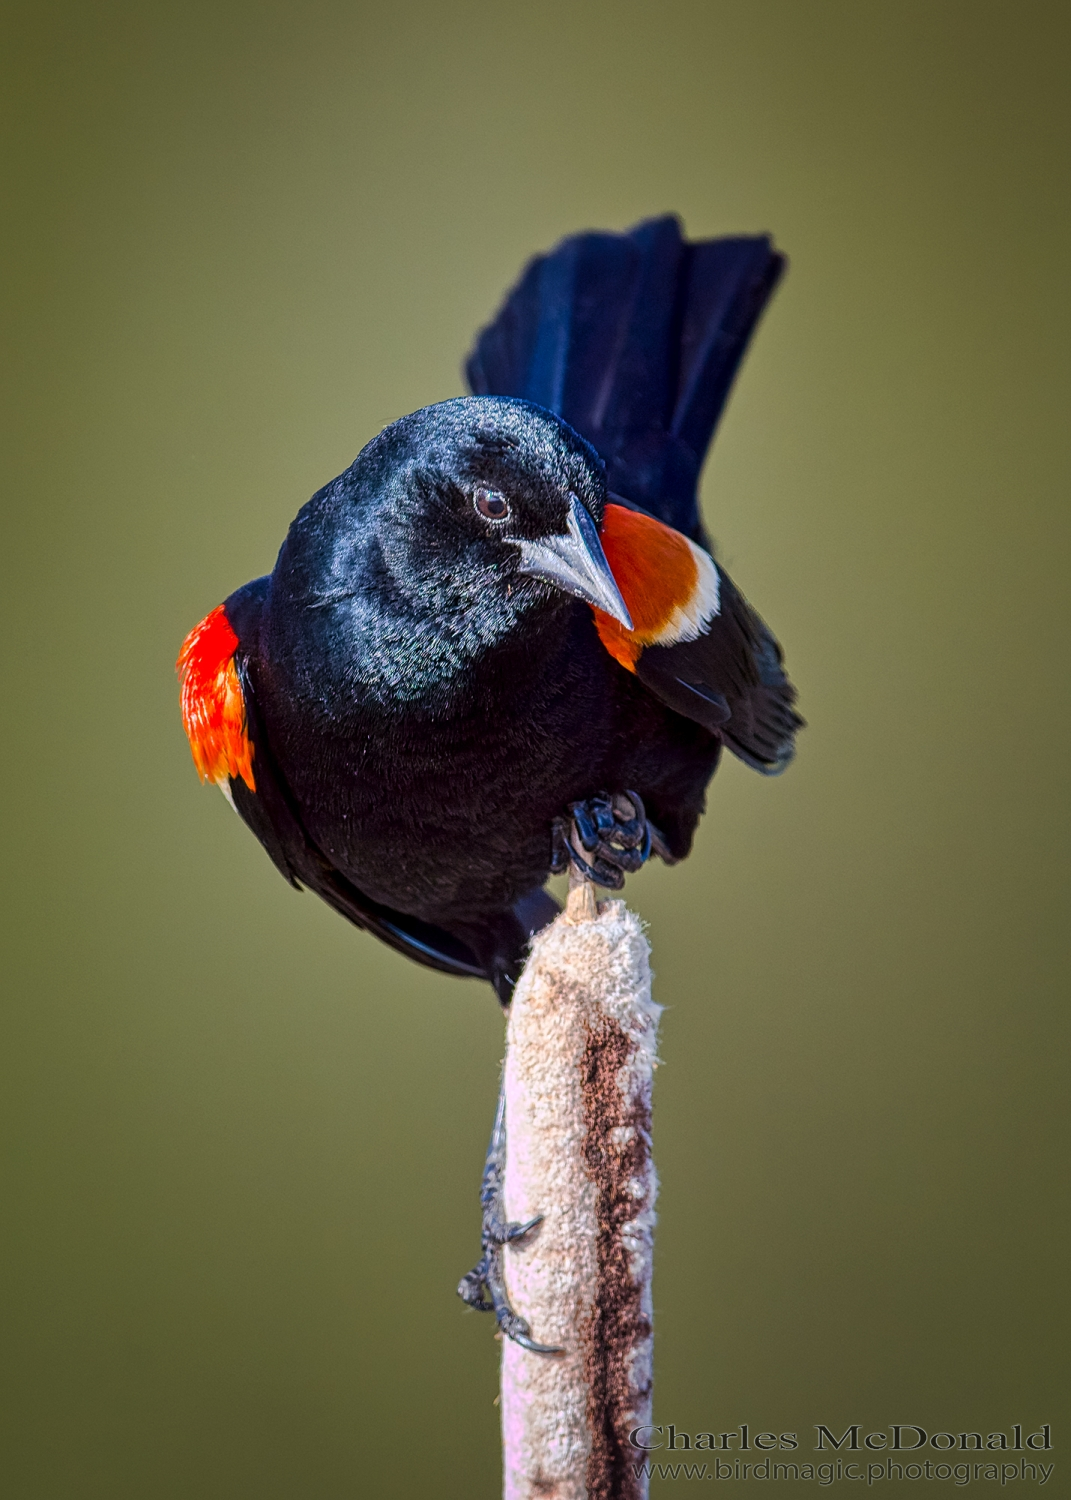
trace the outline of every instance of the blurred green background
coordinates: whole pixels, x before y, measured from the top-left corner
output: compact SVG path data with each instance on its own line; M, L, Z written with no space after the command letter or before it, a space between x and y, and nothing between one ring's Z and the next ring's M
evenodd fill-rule
M740 379L704 479L705 512L723 558L784 641L809 723L797 765L774 784L725 764L691 862L635 879L629 897L649 921L664 1024L655 1118L662 1189L657 1284L657 1418L686 1429L795 1428L809 1450L815 1422L998 1428L1060 1420L1063 1286L1067 789L1068 9L1054 4L759 0L594 4L35 4L4 9L5 273L4 620L3 1425L0 1490L14 1500L491 1496L498 1490L497 1344L452 1290L477 1253L476 1187L494 1099L503 1025L489 990L419 971L286 886L217 793L199 787L179 723L173 661L184 632L234 587L269 568L293 512L394 416L460 391L459 360L528 255L568 232L678 210L693 236L771 229L792 263Z

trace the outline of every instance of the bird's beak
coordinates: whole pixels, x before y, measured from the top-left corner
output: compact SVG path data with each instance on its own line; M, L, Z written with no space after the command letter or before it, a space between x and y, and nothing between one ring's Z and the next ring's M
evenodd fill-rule
M582 599L613 617L628 631L632 631L633 624L629 611L604 554L595 525L588 511L574 494L570 501L566 533L538 539L513 539L521 552L520 572L544 579L566 592Z

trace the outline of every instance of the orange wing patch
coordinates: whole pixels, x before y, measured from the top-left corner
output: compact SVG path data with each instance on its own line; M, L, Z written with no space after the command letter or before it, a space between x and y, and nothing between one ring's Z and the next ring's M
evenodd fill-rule
M183 722L199 777L226 786L227 777L240 777L251 791L256 790L252 766L254 748L248 736L244 699L233 657L239 643L221 604L190 632L183 644L177 662L181 688L181 708Z
M597 631L607 652L632 672L643 649L650 645L671 645L694 639L706 630L719 609L719 574L710 556L681 533L650 516L613 504L606 504L600 537L607 560L634 622L634 631L626 631L614 618L595 608Z

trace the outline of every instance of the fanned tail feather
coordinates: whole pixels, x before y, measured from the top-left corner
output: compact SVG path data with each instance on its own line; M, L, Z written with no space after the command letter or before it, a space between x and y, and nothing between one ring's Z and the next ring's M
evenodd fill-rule
M783 270L784 261L767 236L732 237L689 243L682 236L678 219L670 215L642 223L624 234L588 233L573 236L530 262L493 322L478 337L465 369L473 393L520 397L553 410L591 442L607 464L608 489L697 540L703 539L696 494L701 465L752 331Z

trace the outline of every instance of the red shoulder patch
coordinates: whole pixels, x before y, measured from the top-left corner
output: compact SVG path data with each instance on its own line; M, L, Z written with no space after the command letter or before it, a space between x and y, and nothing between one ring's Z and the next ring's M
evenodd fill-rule
M611 570L632 616L634 628L630 633L609 615L595 608L597 630L605 649L622 665L632 672L643 649L650 645L671 645L698 637L719 611L719 579L717 569L709 555L679 532L652 517L611 503L606 505L600 539Z
M233 657L239 642L226 616L224 605L217 606L184 640L176 665L180 680L182 718L200 780L221 783L240 776L250 791L256 790L252 766L254 748L248 737L244 699Z

